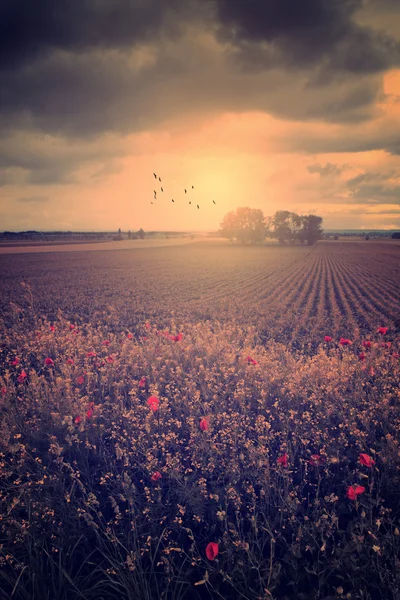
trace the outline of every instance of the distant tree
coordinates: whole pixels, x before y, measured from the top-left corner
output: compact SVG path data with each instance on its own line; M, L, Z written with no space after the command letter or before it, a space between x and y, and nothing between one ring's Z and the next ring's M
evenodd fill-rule
M121 235L122 234L121 229L120 227L118 230L118 235Z
M242 243L262 243L266 235L266 224L263 212L259 209L252 209L248 207L241 207L233 211L229 212L224 218L220 226L220 235L232 240L235 239Z
M145 233L143 229L141 227L140 229L137 233L137 234L139 238L140 239L144 239L145 235Z
M314 215L307 215L301 217L302 228L301 231L301 240L306 241L309 246L314 245L317 241L321 239L323 234L323 230L321 226L323 220L321 217Z
M400 232L396 232L394 233L393 233L391 237L393 238L391 239L400 239Z
M131 240L132 238L132 234L130 230L128 232L128 239Z

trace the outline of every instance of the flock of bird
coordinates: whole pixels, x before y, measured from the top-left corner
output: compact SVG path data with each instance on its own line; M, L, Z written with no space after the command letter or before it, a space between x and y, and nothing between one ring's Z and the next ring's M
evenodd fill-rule
M154 179L160 183L162 183L162 179L155 173L153 173ZM154 195L152 199L157 200L157 191L153 190ZM187 194L188 192L187 188L184 188L184 193ZM160 186L160 189L163 194L164 190L162 186ZM195 185L191 185L191 189L193 190ZM189 205L191 205L193 201L188 201ZM200 207L198 203L196 208L200 209ZM214 205L216 204L215 200L212 201ZM176 200L172 199L172 203L176 202L174 201ZM149 203L154 204L154 201Z

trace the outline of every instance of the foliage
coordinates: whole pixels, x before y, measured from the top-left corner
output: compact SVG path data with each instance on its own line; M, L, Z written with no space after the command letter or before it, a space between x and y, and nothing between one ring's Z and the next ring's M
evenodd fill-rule
M317 240L322 239L323 231L321 227L322 222L322 218L315 215L306 215L300 216L293 212L281 210L276 212L269 222L270 236L278 239L280 244L293 244L297 242L304 243L311 245L315 244Z
M241 207L233 211L229 212L224 218L220 227L220 234L224 237L231 239L235 239L242 243L260 243L265 239L266 229L265 218L261 210L257 209L252 209L248 207Z

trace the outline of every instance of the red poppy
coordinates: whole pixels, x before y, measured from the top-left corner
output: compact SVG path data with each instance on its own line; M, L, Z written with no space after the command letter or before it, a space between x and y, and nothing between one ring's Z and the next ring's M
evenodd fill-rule
M107 360L108 363L112 363L114 362L114 358L112 356L108 356L106 360ZM101 364L104 365L104 363Z
M324 337L324 341L328 343L331 342L332 342L332 337L327 335L327 336Z
M383 342L379 345L381 345L381 347L386 348L390 348L391 346L391 342Z
M1 388L1 392L4 396L7 392L7 388L6 387L3 387Z
M146 322L145 325L145 327L148 331L151 327L150 323Z
M18 382L20 383L24 381L27 376L27 374L23 369L18 377Z
M202 418L200 421L199 426L202 431L207 431L209 428L209 420L206 418Z
M70 358L67 359L67 364L71 364L72 365L74 364L74 360Z
M45 362L44 360L46 366L54 366L54 361L50 358L49 357L45 358Z
M151 480L155 482L162 478L162 474L158 471L157 471L153 473L151 477Z
M55 330L55 326L53 325L50 326L50 331L54 332Z
M287 467L288 465L288 455L289 454L285 453L277 459L277 464L279 464L283 466L283 467Z
M322 465L325 461L324 457L321 456L317 454L314 454L310 456L310 460L309 461L310 465L317 467Z
M133 334L132 333L128 333L127 336L128 339L132 339L133 338Z
M372 346L372 341L368 340L364 340L362 343L363 347L367 348L365 349L370 349Z
M96 352L91 351L87 353L86 356L89 357L94 357L96 356Z
M83 384L84 382L84 377L81 375L77 377L76 382L79 384Z
M76 424L79 424L81 422L81 418L78 414L78 416L76 416L74 421L75 421Z
M70 325L70 330L71 330L75 329L75 325L71 324Z
M359 353L359 359L360 361L364 361L366 357L366 354L364 352L360 352L362 353Z
M362 453L359 456L359 462L363 465L371 468L375 464L375 460L372 459L368 454Z
M346 496L351 500L356 500L357 496L363 493L363 491L364 493L366 488L362 486L353 484L353 485L348 487Z
M156 412L159 407L159 402L158 398L154 396L150 396L147 401L147 403L150 408L153 412Z
M20 360L17 356L10 364L15 366L19 364L20 362Z
M371 377L375 375L375 371L373 367L371 365L368 371L368 373Z
M92 408L88 408L90 409L86 412L86 415L88 419L92 417L93 413L93 409Z
M205 551L207 559L210 560L214 560L217 556L219 552L219 547L217 543L211 542L207 544L207 546Z
M258 362L254 359L249 356L248 355L247 360L249 364L258 365Z
M343 346L347 346L352 344L352 341L346 338L342 338L341 336L339 343Z
M380 327L377 329L377 333L382 334L380 335L385 335L387 333L388 329L388 327Z
M400 358L400 354L398 353L393 353L392 357L396 359Z
M146 377L142 377L139 382L139 384L138 382L139 387L145 387L146 385Z
M108 346L110 345L110 341L108 340L104 340L102 343L103 346Z

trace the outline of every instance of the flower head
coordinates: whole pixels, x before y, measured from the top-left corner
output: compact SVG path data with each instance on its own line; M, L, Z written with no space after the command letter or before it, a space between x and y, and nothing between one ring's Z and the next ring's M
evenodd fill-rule
M310 465L317 467L322 465L325 461L325 459L321 456L317 454L314 454L310 456L310 460L309 461Z
M162 474L158 471L157 471L152 474L151 479L154 483L155 482L162 478Z
M277 464L282 465L280 466L287 467L288 465L288 455L289 454L285 453L277 459Z
M367 467L372 468L375 463L375 459L374 461L368 454L362 453L359 456L359 462L363 465Z
M324 342L328 342L326 343L332 342L332 337L327 335L324 338Z
M343 346L347 346L352 344L352 341L349 339L340 337L339 344Z
M258 365L258 362L254 359L252 357L248 356L247 358L247 362L250 364L254 365Z
M377 329L377 333L382 334L380 335L385 335L387 333L388 329L388 327L382 327L382 326Z
M147 401L147 403L150 408L153 412L156 412L158 410L159 406L159 402L158 398L154 396L150 396Z
M27 376L27 374L23 369L18 377L18 382L21 383L24 381Z
M206 418L202 418L200 421L199 426L202 431L207 431L209 428L209 420Z
M207 545L205 552L208 560L214 560L217 556L219 552L219 547L217 543L211 542Z
M54 366L54 361L50 358L49 357L45 358L45 362L44 360L46 366Z
M365 492L365 487L358 485L353 484L353 485L348 487L347 492L347 497L351 500L356 500L357 496Z
M371 349L372 345L372 341L368 340L364 340L362 343L363 347L365 347L367 349Z
M146 385L146 378L144 375L140 380L138 385L140 386L138 387L145 387Z

